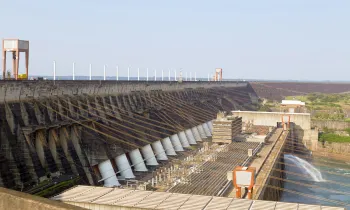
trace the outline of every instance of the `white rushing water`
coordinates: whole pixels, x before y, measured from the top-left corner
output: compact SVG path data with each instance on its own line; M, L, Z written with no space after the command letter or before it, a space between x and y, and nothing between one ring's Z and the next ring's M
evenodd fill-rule
M311 164L305 160L293 155L287 154L286 155L285 153L284 158L287 159L297 166L303 169L304 169L305 173L309 175L313 179L311 180L317 182L321 182L325 181L322 176L321 172Z

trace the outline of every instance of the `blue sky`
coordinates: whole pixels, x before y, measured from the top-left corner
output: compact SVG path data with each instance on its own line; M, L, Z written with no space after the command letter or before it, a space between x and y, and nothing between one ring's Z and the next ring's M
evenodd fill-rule
M158 75L163 68L167 76L169 68L197 73L197 77L206 77L218 67L224 68L224 78L278 79L317 80L349 80L350 70L350 0L344 0L232 0L141 0L137 1L101 0L65 0L55 1L33 0L1 0L0 9L0 38L17 38L30 40L30 75L52 75L52 62L56 59L58 75L72 75L72 62L76 62L76 75L88 75L89 62L93 64L93 75L103 75L103 64L107 64L107 75L112 76L116 74L115 66L119 65L121 75L127 76L127 67L131 65L131 75L137 76L137 67L141 68L141 74L146 76L145 67L150 68L150 75L153 75L153 69L157 69ZM24 59L21 65L23 71Z

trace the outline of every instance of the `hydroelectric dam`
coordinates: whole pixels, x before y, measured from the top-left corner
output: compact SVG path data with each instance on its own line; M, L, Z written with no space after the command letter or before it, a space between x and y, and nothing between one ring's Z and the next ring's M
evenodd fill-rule
M244 110L255 110L258 98L248 82L162 82L104 81L0 81L0 139L1 143L0 162L0 186L17 190L33 192L32 186L36 186L50 178L65 175L81 178L79 183L90 185L120 186L120 179L145 179L148 171L165 164L178 153L185 153L187 149L197 145L211 136L211 122L219 111Z
M1 143L0 158L0 208L9 209L28 209L34 206L38 209L199 209L260 209L264 207L271 209L308 209L312 208L327 209L328 207L298 203L289 203L277 202L281 199L285 177L285 155L303 149L300 145L312 144L313 131L309 129L310 114L289 114L288 127L279 121L283 113L273 113L255 112L259 107L259 98L250 83L233 81L222 82L132 81L68 81L62 80L14 81L0 81L0 139ZM232 185L232 170L241 166L254 167L256 175L253 196L242 188L243 199L234 195L239 190ZM286 156L294 163L300 164L294 156ZM29 196L19 191L39 196Z

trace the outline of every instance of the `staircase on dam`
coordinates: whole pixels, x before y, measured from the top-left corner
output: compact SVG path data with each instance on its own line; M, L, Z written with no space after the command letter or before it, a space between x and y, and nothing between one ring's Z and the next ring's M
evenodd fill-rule
M135 175L146 173L169 159L173 155L179 154L183 151L189 150L191 145L210 137L210 122L215 118L218 111L230 111L238 108L242 110L252 110L256 107L252 99L257 97L250 84L243 82L137 82L95 81L0 81L0 139L1 143L0 158L0 186L17 190L30 189L33 185L41 183L51 177L58 177L62 175L80 176L83 184L96 185L119 185L118 178Z

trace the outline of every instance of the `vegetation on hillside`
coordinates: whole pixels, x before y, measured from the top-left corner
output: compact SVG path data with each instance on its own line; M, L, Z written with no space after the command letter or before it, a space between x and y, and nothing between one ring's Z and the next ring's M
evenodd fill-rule
M309 93L311 94L296 96L290 96L286 97L286 100L298 100L302 101L306 103L306 111L310 113L313 120L333 120L350 121L350 116L347 114L350 113L350 93L334 94ZM322 128L323 132L319 136L319 141L326 142L350 142L350 128L346 129L345 132L339 132L326 128ZM271 111L280 109L280 101L265 100L260 102L259 111ZM349 136L346 135L349 134Z
M276 105L276 101L263 99L264 100L260 99L257 108L258 111L269 112L273 111L273 109Z
M350 136L343 136L333 133L321 133L319 136L319 141L326 142L350 142Z
M272 109L272 105L266 104L262 105L261 105L258 110L259 111L267 112L271 112L272 111L271 107Z
M291 100L294 98L300 100L310 102L314 104L320 103L321 104L329 104L334 103L345 102L349 103L350 101L350 95L349 93L335 94L329 94L315 93L311 93L307 95L297 96L287 96L286 99Z
M350 136L343 135L340 135L338 134L333 130L326 127L322 128L323 132L319 134L319 141L326 142L350 142ZM345 129L345 131L348 135L350 135L350 128Z
M289 96L285 98L288 100L293 100L293 99L302 101L306 103L306 107L308 111L312 114L312 119L319 120L348 120L347 111L350 110L350 93L336 94L327 94L315 93L311 93L307 95L297 96Z

